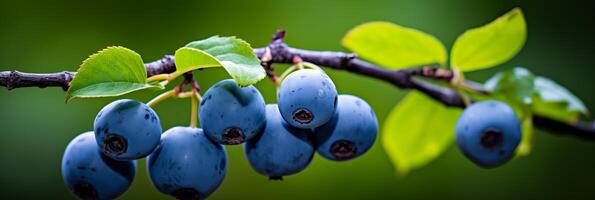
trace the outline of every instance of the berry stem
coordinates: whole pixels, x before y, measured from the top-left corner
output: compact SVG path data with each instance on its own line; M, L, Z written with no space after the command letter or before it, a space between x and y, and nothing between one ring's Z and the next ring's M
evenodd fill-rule
M322 68L321 68L318 66L312 63L306 62L302 62L303 67L305 68L318 70L323 71Z
M201 100L202 102L202 97L197 90L196 92L192 93L194 94L194 98L196 98L200 104Z
M175 96L177 98L194 98L194 95L192 91L188 91L190 92L184 92L180 93Z
M162 87L168 86L166 85L170 82L167 80L163 80L165 81L161 81L160 84Z
M170 77L170 75L168 74L161 74L153 76L147 78L146 82L148 83L158 81L168 80Z
M152 99L152 100L147 103L147 104L149 107L153 107L157 105L159 103L171 97L176 96L176 92L175 90L172 90L165 92Z
M471 100L462 89L458 88L457 87L457 92L461 97L466 107L470 105L471 105Z
M297 65L292 65L292 66L285 70L279 77L279 82L278 80L279 86L281 82L291 73L298 70L299 69Z
M191 100L191 116L190 127L196 128L197 127L198 119L198 105L200 101L200 96L197 91L193 89L191 93L192 93Z
M285 70L277 79L275 83L276 89L276 93L278 94L280 86L283 80L291 73L299 69L296 63Z
M471 105L471 101L469 97L464 91L467 87L468 88L465 82L464 74L456 67L454 67L453 70L453 77L450 82L451 82L452 87L453 86L463 102L465 106L466 107L470 105Z

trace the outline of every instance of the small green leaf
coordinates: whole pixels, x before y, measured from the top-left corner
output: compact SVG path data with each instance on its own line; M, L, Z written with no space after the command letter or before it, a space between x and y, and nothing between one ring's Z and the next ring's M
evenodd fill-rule
M358 56L371 61L385 67L392 69L400 69L432 64L445 65L447 56L445 48L441 42L433 36L417 30L400 26L389 22L369 22L354 28L346 34L342 40L343 46L358 54Z
M147 73L140 55L133 51L123 47L109 47L91 56L83 62L70 84L70 86L66 94L66 101L76 98L86 98L107 97L118 96L135 91L145 89L160 89L164 88L157 84L150 84L146 83Z
M400 174L405 174L414 169L422 167L442 154L454 141L454 132L456 121L461 113L461 109L447 107L418 92L412 92L394 108L388 116L383 126L382 135L382 141L384 148L390 159Z
M490 23L479 28L471 29L467 31L457 38L451 52L451 66L459 69L462 71L473 71L492 67L503 63L509 60L517 54L522 48L526 39L526 23L521 9L516 8Z
M219 67L223 65L215 58L209 54L201 50L193 48L187 47L182 47L175 52L175 56L176 72L174 72L174 76L180 75L186 72L202 68L213 67Z
M231 76L239 85L244 86L253 84L263 79L266 75L264 69L260 64L260 60L253 52L253 50L248 43L240 39L233 37L223 37L215 36L208 39L192 42L175 52L175 59L177 71L173 73L175 77L186 72L202 68L211 67L223 66Z
M535 113L544 116L550 117L557 120L565 122L570 122L576 120L580 117L580 114L588 115L590 113L581 100L564 87L549 79L544 77L535 77L535 94L534 103L532 108Z
M500 95L506 98L513 103L517 104L517 103L521 104L528 105L532 103L534 88L534 81L535 77L530 71L521 67L517 67L512 69L497 73L484 84L485 88L491 91L495 95Z

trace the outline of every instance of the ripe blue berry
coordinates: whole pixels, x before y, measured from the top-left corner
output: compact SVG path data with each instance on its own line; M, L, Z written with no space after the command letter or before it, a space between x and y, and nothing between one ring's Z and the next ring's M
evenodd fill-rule
M478 165L486 168L499 166L511 159L514 154L517 147L521 140L521 124L513 109L509 106L499 101L484 101L473 104L466 108L458 120L456 127L456 143L465 156Z
M292 73L285 78L281 84L278 94L278 106L281 114L285 121L291 125L300 128L308 129L318 127L324 124L330 120L334 113L336 108L337 92L334 84L330 78L321 70L303 69Z
M226 153L222 145L213 142L204 135L203 130L199 128L183 127L175 127L168 130L162 135L160 143L153 153L147 158L147 165L151 180L155 187L161 192L175 197L179 199L204 199L217 189L222 182L226 173L227 166Z
M312 142L309 137L310 131L305 129L300 129L290 126L284 121L280 115L277 105L273 104L268 104L266 108L267 119L266 126L262 133L258 136L246 142L244 148L247 159L254 170L261 174L268 176L272 179L280 179L284 176L295 174L305 169L312 159L314 152L314 148Z
M219 82L207 90L201 103L199 110L199 118L202 127L207 136L218 143L232 145L239 144L255 136L264 126L266 122L264 99L258 90L253 86L241 87L232 79L227 79Z
M358 97L350 95L338 95L338 102L337 111L331 120L326 124L316 129L315 132L317 148L317 152L324 157L331 160L342 161L351 159L359 156L366 152L374 143L377 135L378 125L376 116L372 108L363 100Z
M102 152L110 158L118 160L135 160L146 156L152 152L158 143L162 130L158 116L150 107L143 103L134 100L126 99L122 99L113 102L105 106L98 114L95 119L94 126L94 130L97 142Z
M135 175L136 161L118 161L108 158L99 151L93 132L86 132L74 138L68 145L63 156L61 169L64 181L70 190L80 199L113 199L125 192L130 185Z

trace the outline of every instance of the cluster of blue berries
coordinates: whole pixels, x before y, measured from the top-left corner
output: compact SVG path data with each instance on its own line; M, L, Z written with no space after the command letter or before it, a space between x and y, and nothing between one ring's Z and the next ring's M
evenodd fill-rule
M371 107L363 100L357 97L349 95L338 95L334 83L322 70L310 69L301 69L290 74L282 81L278 93L278 104L266 104L257 89L251 86L241 88L234 80L222 80L205 92L199 111L199 119L206 136L217 143L228 145L234 145L244 143L245 154L250 164L255 171L272 179L280 179L284 176L295 174L305 169L311 161L316 150L322 156L331 160L348 160L356 157L367 151L374 143L378 129L377 119Z
M125 99L115 101L104 107L97 115L94 122L93 132L86 132L73 139L68 145L62 159L62 174L67 186L76 196L82 199L113 199L125 192L132 182L136 173L136 160L145 157L153 152L155 147L159 145L162 131L159 119L156 113L147 105L133 100Z
M315 152L330 160L343 161L355 158L369 150L375 141L378 130L378 124L374 111L363 99L350 95L338 95L334 83L322 70L302 69L289 74L281 83L278 93L278 104L266 104L260 92L254 86L240 87L233 79L219 81L205 92L199 108L199 117L202 128L182 127L173 127L163 133L157 114L148 105L132 100L117 100L104 107L98 114L95 120L93 132L86 132L73 139L67 147L62 160L62 174L69 189L80 199L112 199L122 194L130 185L135 175L136 160L147 156L147 166L152 183L160 192L181 199L204 199L217 189L223 180L227 169L227 157L224 145L244 144L245 155L254 171L274 179L280 179L284 176L293 175L305 169L311 161Z

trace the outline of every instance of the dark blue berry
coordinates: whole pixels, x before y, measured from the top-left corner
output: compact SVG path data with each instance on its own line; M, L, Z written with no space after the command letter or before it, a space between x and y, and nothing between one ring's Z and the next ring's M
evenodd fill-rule
M485 101L472 104L466 108L458 120L456 127L456 143L465 156L479 166L487 168L494 167L504 164L512 158L521 140L521 124L515 112L510 106L498 101Z
M246 142L244 148L247 159L254 170L261 174L268 176L272 179L279 179L284 176L295 174L305 169L311 161L314 153L314 148L311 140L309 137L311 133L309 130L296 128L289 125L284 121L280 115L277 105L273 104L266 105L267 117L266 127L260 135Z
M378 130L378 124L376 116L371 107L363 100L358 97L350 95L338 95L338 102L337 111L333 117L327 124L315 129L317 152L324 157L331 160L342 161L351 159L361 155L371 148L375 141Z
M93 132L86 132L73 139L68 145L63 156L61 169L64 181L72 193L81 199L113 199L125 192L130 185L135 175L136 161L118 161L110 159L101 153L97 145Z
M281 84L278 93L278 106L281 114L285 121L291 125L300 128L308 129L318 127L329 121L336 109L337 92L334 84L330 78L321 70L303 69L292 73L285 78Z
M255 136L264 126L266 122L264 99L258 90L253 86L241 87L232 79L227 79L219 82L207 90L201 103L199 110L199 117L201 125L207 136L218 143L232 145L239 144Z
M161 192L175 197L179 199L203 199L207 197L217 189L222 182L226 174L227 166L226 153L222 145L213 142L204 135L203 130L199 128L183 127L175 127L166 131L161 138L161 142L152 154L147 158L147 165L151 180L155 187Z
M110 158L118 160L135 160L146 156L152 152L158 143L162 130L158 116L150 107L143 103L128 99L121 99L113 102L107 105L100 111L95 119L94 126L94 130L97 142L102 152Z

